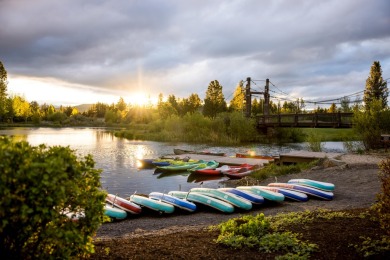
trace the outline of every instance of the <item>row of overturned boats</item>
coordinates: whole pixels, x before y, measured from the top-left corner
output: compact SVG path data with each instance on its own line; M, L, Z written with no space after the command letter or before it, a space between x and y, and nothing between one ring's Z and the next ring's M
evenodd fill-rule
M334 196L335 185L331 183L308 179L292 179L285 183L271 183L266 186L240 186L233 188L207 188L199 187L193 188L188 191L171 191L167 193L153 192L147 195L143 194L134 194L127 198L123 198L113 194L108 194L106 198L105 214L114 219L124 219L131 215L137 215L142 214L145 210L158 212L158 214L170 214L176 211L191 212L196 212L200 206L224 213L232 213L236 210L249 211L256 205L260 205L268 201L279 202L287 201L306 202L311 197L331 201Z

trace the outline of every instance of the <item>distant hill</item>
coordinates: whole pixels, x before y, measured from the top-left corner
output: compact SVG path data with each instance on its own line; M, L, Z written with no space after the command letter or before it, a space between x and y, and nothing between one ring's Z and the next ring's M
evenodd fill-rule
M88 110L93 104L83 104L75 106L74 107L81 113L82 113Z

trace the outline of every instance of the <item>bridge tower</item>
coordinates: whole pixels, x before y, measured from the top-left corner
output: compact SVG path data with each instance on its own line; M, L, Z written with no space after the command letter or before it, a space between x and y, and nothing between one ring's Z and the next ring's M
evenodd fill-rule
M251 91L251 78L249 77L245 80L247 81L245 91L246 111L245 115L247 116L245 117L250 117L251 115L251 96L254 94L263 94L264 96L264 108L263 106L264 115L269 115L269 103L270 99L269 88L269 79L267 78L264 92L259 92Z

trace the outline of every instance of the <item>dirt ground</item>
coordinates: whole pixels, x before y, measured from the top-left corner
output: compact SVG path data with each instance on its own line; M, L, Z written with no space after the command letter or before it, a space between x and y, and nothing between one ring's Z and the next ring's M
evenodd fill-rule
M378 177L378 163L390 154L376 155L343 155L340 159L343 163L337 166L329 167L319 167L297 174L278 177L277 182L285 182L293 178L307 178L334 183L336 188L334 192L335 196L331 202L312 198L307 202L302 203L286 201L282 203L270 203L257 206L248 212L244 211L238 211L232 214L224 214L217 211L200 207L199 211L192 213L178 211L169 215L159 215L154 212L147 212L139 216L133 216L125 220L103 224L98 231L95 240L96 253L91 258L96 259L255 259L274 259L275 255L260 253L249 249L233 250L225 247L214 242L218 235L216 232L210 232L207 227L244 214L256 214L263 212L266 216L284 212L311 210L322 208L340 211L347 211L357 215L371 206L375 201L375 196L380 190L380 183ZM363 235L378 236L383 233L376 222L369 219L356 217L352 219L344 219L324 221L291 227L291 231L301 233L306 240L319 245L320 251L314 255L312 259L357 259L361 258L351 244L359 241L359 237ZM273 178L261 181L258 185L264 185L277 181ZM231 180L227 185L232 186L243 185ZM251 180L240 180L251 185Z

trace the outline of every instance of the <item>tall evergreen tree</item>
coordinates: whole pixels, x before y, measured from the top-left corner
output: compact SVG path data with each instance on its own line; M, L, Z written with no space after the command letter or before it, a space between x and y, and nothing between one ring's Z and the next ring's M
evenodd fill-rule
M206 92L206 96L204 100L204 105L203 112L204 116L212 117L213 118L219 113L226 111L227 109L226 101L222 92L222 87L217 80L213 80L215 81L211 81Z
M243 81L241 80L237 86L233 95L233 97L231 101L230 102L230 110L237 111L242 111L244 108L245 93L244 92Z
M388 93L387 82L383 80L382 75L382 71L381 66L379 61L374 61L372 67L371 65L370 74L366 81L366 85L364 93L364 101L367 111L369 108L371 103L375 100L381 100L382 104L382 108L386 108L387 104Z
M4 67L2 62L0 60L0 121L5 114L6 114L7 100L7 72Z

